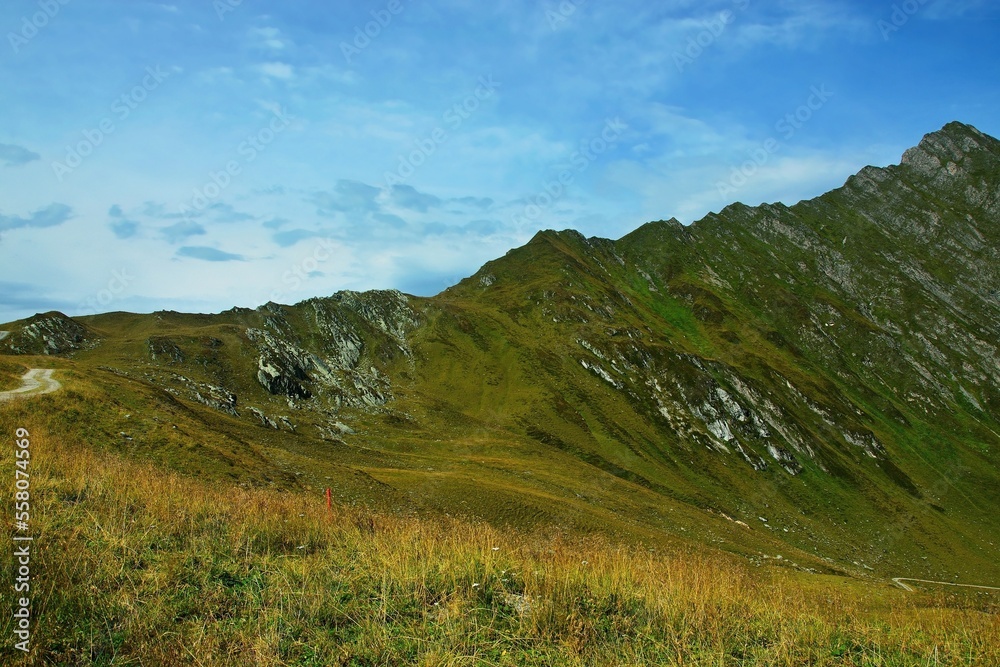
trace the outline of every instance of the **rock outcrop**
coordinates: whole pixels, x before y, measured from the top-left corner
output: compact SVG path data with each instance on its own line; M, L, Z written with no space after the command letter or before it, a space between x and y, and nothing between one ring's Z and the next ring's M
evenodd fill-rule
M91 348L99 342L99 336L88 328L63 314L58 312L51 312L36 315L26 320L20 328L11 332L9 336L0 341L0 353L42 355L67 355L79 350Z
M418 318L405 296L396 291L378 291L369 293L341 292L329 298L309 300L293 308L270 303L261 308L266 329L251 328L246 331L247 337L259 351L257 380L271 394L307 400L315 395L331 399L336 405L360 408L377 408L391 399L391 382L377 367L412 354L406 335L418 325ZM305 318L307 329L297 329L292 321Z

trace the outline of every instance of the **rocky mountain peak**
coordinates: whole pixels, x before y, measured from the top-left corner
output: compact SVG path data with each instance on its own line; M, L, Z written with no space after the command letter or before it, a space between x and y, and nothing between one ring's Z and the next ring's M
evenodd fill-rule
M984 134L972 126L957 122L951 122L938 131L925 135L919 144L905 152L901 161L902 166L909 167L926 176L933 177L943 169L954 175L960 170L963 161L978 153L990 153L994 159L1000 158L1000 143Z

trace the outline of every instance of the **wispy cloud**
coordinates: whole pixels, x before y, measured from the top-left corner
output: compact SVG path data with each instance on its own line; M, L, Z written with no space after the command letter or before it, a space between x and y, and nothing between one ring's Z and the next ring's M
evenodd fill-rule
M245 261L244 257L240 255L226 252L214 248L203 246L186 246L179 249L176 254L179 257L189 258L209 262L220 262Z
M194 236L204 235L207 233L204 227L197 223L190 221L182 221L161 229L160 233L165 240L172 244L180 243Z
M449 200L455 203L464 206L482 209L488 209L494 205L494 199L487 197L481 197L465 196Z
M9 167L16 166L21 166L30 162L40 159L40 155L21 146L9 144L0 144L0 162Z
M255 219L254 215L236 209L232 205L222 202L217 202L210 205L206 208L206 214L216 222L225 223L234 223L251 221Z
M824 0L814 0L805 2L779 2L763 11L752 13L742 21L738 20L734 23L736 37L734 44L743 49L753 49L764 46L779 46L790 49L801 48L816 49L820 43L834 40L843 35L860 37L871 29L872 21L849 3L831 2Z
M372 213L379 211L382 207L378 201L382 189L357 181L343 179L338 181L330 190L313 193L307 200L316 205L320 215L331 216L337 213L351 213L355 214Z
M433 195L421 192L409 185L397 185L392 187L390 194L390 199L394 205L402 208L420 212L426 212L431 208L439 207L443 203L441 199Z
M304 240L319 237L322 235L317 231L302 229L294 229L276 233L272 237L276 244L283 248L291 247Z
M924 11L923 16L928 19L935 20L941 20L958 19L975 12L993 6L995 7L995 3L987 2L987 0L939 0L928 5Z
M71 299L54 298L54 292L46 287L24 282L0 281L0 309L8 311L20 311L27 315L34 313L55 310L66 312L76 306L78 302Z
M118 239L128 239L136 236L140 226L138 222L126 218L122 209L119 205L113 205L108 212L109 217L112 218L110 225L112 231Z
M53 203L45 208L34 212L27 217L17 216L11 216L0 214L0 231L6 231L23 228L46 228L58 226L63 224L73 217L73 208L60 203Z
M267 78L287 81L295 78L295 69L292 65L282 62L270 62L259 65L259 71Z
M262 27L258 28L251 28L249 32L252 44L259 47L277 51L285 49L287 45L279 29L274 27Z
M131 220L123 219L112 222L110 226L112 231L116 237L123 240L135 237L139 230L139 223Z

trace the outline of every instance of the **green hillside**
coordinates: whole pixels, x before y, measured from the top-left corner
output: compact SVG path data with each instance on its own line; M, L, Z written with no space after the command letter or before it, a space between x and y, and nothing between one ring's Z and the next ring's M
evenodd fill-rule
M579 535L598 534L617 543L662 548L716 548L756 562L781 554L778 566L799 572L877 578L908 577L987 584L1000 581L1000 372L1000 142L955 122L926 138L895 167L864 169L836 191L796 205L731 206L686 228L675 221L650 222L617 242L548 230L436 297L424 299L393 292L341 293L288 306L272 304L213 315L112 313L71 319L54 312L0 327L12 333L0 343L0 390L13 386L24 368L56 368L63 388L30 414L48 433L218 483L318 494L330 486L338 503L413 517L449 516L528 531L557 528ZM0 414L26 406L0 403Z

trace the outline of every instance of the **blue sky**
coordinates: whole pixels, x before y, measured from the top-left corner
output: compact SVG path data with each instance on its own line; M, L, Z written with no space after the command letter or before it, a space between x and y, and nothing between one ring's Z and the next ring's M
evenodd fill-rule
M214 0L160 2L91 0L8 0L0 10L0 322L55 308L73 316L111 310L212 312L274 300L287 303L344 289L396 288L418 295L433 295L545 228L570 229L615 239L649 220L676 217L687 224L734 201L792 203L833 189L866 164L889 165L926 133L958 119L1000 136L1000 10L995 3L968 1L733 0L665 2L394 0L348 3Z

